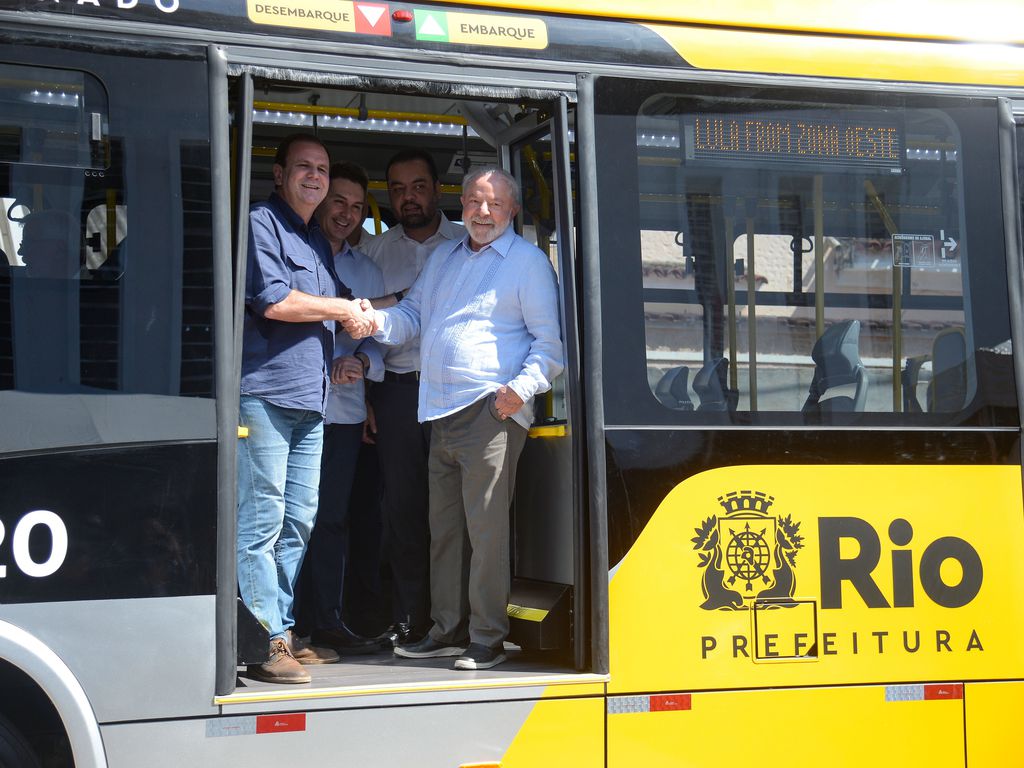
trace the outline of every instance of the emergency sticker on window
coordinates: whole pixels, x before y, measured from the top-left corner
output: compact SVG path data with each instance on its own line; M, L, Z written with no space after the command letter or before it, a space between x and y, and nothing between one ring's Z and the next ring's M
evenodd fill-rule
M930 267L935 264L934 251L934 239L931 235L909 234L892 234L893 265L899 267Z

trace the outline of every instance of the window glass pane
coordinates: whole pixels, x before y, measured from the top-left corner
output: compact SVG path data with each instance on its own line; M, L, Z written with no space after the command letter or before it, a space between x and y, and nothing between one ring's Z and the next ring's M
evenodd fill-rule
M140 61L97 56L89 61L96 76L42 67L0 65L0 99L13 100L14 82L23 93L51 93L55 83L64 83L66 93L83 94L87 119L102 95L102 166L83 164L81 153L57 151L52 136L73 130L52 116L65 106L47 103L17 113L24 143L18 152L4 152L0 168L0 451L30 450L73 445L213 437L212 276L208 124L203 97L205 68L198 62ZM156 101L148 97L156 88L166 97Z
M939 109L825 106L763 100L695 97L661 93L647 97L637 110L636 133L640 236L648 384L663 407L679 411L788 412L841 421L856 413L955 413L966 409L978 392L975 332L964 304L970 299L962 137L954 119Z
M104 168L107 163L105 136L107 125L106 97L96 78L82 72L15 65L3 65L0 69L0 162L83 168Z

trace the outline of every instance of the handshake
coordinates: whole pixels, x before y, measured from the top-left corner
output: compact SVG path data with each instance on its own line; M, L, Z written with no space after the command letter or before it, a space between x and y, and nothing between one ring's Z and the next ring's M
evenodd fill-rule
M354 339L360 339L370 336L379 330L373 307L367 298L349 300L341 300L341 310L338 318L346 331Z

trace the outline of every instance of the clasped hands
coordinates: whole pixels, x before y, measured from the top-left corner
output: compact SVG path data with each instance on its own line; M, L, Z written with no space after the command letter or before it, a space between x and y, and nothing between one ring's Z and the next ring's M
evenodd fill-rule
M363 298L345 301L345 309L342 313L341 320L344 329L354 339L360 339L371 335L378 330L372 306L368 299Z

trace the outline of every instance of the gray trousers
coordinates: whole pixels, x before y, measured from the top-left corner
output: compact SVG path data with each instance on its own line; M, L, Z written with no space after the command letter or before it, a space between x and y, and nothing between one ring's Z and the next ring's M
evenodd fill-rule
M490 647L500 646L510 630L507 613L510 585L509 539L509 511L515 483L516 466L528 432L511 419L500 421L491 411L487 397L457 412L432 422L430 453L428 458L431 597L431 617L434 623L429 635L439 642L462 642L468 636L470 641Z

